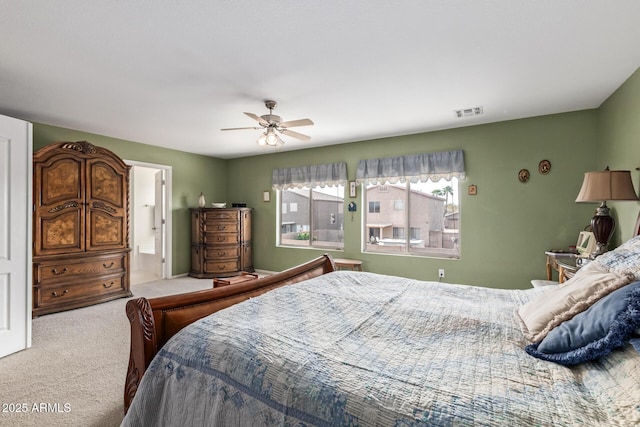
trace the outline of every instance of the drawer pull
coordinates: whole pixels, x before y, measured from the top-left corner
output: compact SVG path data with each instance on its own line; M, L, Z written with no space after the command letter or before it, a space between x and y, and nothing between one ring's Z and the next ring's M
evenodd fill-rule
M57 297L63 296L63 295L68 293L68 290L66 289L61 293L63 294L58 294L56 291L52 292L52 296Z
M222 242L226 240L224 237L218 237L218 242Z
M218 230L225 230L226 228L226 226L218 226Z
M106 289L107 289L113 286L114 282L112 282L108 285L105 283L103 283L103 287Z
M104 263L103 262L103 267L107 269L112 267L114 264L114 262L111 262L111 264L107 265Z
M52 273L55 275L59 275L63 274L68 271L68 268L63 268L63 270L61 271L57 271L59 270L55 269L56 268L52 269Z
M218 269L220 270L224 269L225 265L224 264L222 265L218 265Z

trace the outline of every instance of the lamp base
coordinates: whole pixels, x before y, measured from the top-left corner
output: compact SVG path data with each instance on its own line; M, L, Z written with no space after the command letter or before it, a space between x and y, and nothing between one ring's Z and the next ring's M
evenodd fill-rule
M594 258L608 251L608 244L615 228L615 219L609 215L610 209L606 206L606 202L602 202L602 204L598 207L594 216L591 221L591 226L596 242L597 242L595 252L591 255Z

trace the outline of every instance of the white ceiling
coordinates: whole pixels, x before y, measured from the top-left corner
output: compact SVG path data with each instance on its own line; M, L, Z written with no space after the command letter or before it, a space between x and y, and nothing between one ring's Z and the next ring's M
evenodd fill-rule
M293 129L313 137L308 143L285 137L286 144L277 150L290 150L599 107L640 65L640 0L396 0L271 0L126 0L0 0L0 113L28 120L154 145L223 158L232 158L273 152L257 145L258 130L222 132L220 128L252 126L256 123L242 113L266 114L265 98L278 101L277 113L286 121L309 117L316 125ZM482 116L456 120L453 110L479 106L485 108Z

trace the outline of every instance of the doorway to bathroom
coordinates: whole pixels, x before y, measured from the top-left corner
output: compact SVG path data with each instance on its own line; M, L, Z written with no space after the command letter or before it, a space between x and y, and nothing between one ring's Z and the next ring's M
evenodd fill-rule
M167 278L171 273L171 166L153 164L135 161L124 161L131 166L130 179L130 245L132 249L130 261L130 279L132 285Z

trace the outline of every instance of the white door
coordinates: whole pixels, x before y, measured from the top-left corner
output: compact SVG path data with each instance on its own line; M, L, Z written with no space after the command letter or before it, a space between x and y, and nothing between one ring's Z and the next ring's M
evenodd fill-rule
M154 260L154 273L160 280L165 278L164 266L165 264L164 243L165 228L164 207L164 189L165 183L163 170L159 170L155 175L155 193L154 216L154 222L153 226L154 234L155 253Z
M0 115L0 358L31 346L31 259L32 237L31 232L32 210L32 123Z

